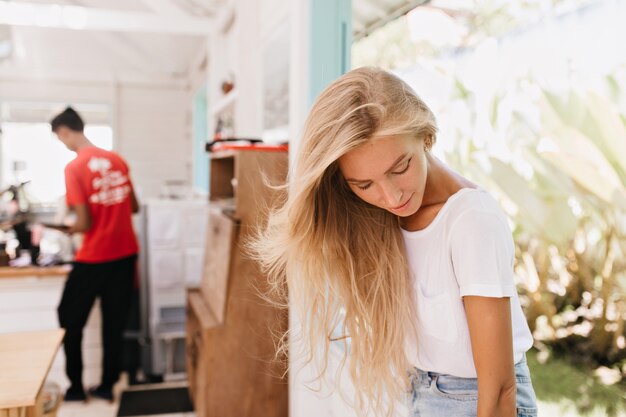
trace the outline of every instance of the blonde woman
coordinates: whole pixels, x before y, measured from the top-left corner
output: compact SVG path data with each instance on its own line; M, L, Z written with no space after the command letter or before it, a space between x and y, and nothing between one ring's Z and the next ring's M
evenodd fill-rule
M524 355L534 342L521 310L513 279L514 246L506 218L495 200L483 189L450 169L431 153L437 131L434 114L406 83L390 73L374 68L358 68L338 78L319 95L308 117L284 204L270 214L268 225L250 246L268 274L275 295L285 296L288 288L291 305L299 310L303 334L313 357L321 352L322 365L326 363L333 330L338 324L349 343L349 370L355 386L358 414L383 415L391 413L393 401L410 392L412 416L469 416L490 417L537 416L536 401Z

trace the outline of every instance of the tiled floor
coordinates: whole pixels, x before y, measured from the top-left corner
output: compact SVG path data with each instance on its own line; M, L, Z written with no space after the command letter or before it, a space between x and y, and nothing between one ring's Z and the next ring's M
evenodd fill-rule
M60 408L57 414L58 417L79 417L83 416L90 417L116 417L119 404L114 402L113 404L103 401L92 400L87 403L63 403Z

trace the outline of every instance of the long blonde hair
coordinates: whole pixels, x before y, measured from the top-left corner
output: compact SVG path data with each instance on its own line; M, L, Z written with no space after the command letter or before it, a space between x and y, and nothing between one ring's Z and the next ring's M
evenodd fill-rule
M288 295L302 322L302 334L307 341L309 362L321 351L320 378L326 368L332 332L340 324L340 333L349 338L348 361L350 374L355 387L357 410L373 410L378 415L389 412L386 398L396 399L407 386L407 372L409 365L405 351L405 343L414 326L415 311L404 246L397 216L364 202L352 192L340 172L337 161L344 154L377 137L407 134L425 138L432 143L436 132L436 123L433 113L408 85L397 77L380 69L365 67L350 71L330 84L315 101L306 122L294 169L289 179L288 196L281 206L270 212L267 225L250 244L251 253L260 263L269 280L270 296L286 305ZM287 338L283 336L280 348L286 350Z

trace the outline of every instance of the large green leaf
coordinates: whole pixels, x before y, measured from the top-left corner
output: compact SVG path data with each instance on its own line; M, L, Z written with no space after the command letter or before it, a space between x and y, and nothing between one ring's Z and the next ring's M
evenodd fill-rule
M521 154L526 162L530 164L534 171L533 179L536 192L542 197L557 196L569 202L571 197L581 206L582 216L593 216L594 220L599 224L606 225L606 218L607 208L611 210L611 207L599 201L595 194L576 184L572 179L567 172L564 172L556 166L544 159L533 149L525 149Z
M579 185L597 196L606 203L615 205L626 210L626 191L619 176L600 150L585 136L575 129L565 126L553 130L550 135L550 139L559 148L552 151L544 151L540 153L542 157L570 176Z
M517 208L517 214L514 219L528 230L546 240L559 246L567 242L572 238L577 225L577 220L567 203L567 197L555 195L543 198L529 186L529 182L521 176L509 165L495 158L491 158L492 170L491 177L501 191Z
M565 101L559 96L548 91L544 91L543 100L541 100L541 106L545 108L546 104L553 112L558 121L556 125L564 124L576 127L578 127L581 120L583 120L587 112L587 110L582 100L573 92L569 92ZM556 126L553 124L552 126L548 126L548 128L552 128Z
M623 119L612 104L596 93L590 92L584 98L570 91L565 102L560 97L545 91L543 98L540 102L544 124L547 130L559 130L564 126L576 129L593 143L613 167L623 184L626 184L626 129Z
M520 151L523 158L533 168L537 191L542 195L546 196L553 195L557 195L565 199L576 195L577 191L576 184L572 181L571 177L539 156L536 149L525 148Z
M614 106L596 93L591 92L587 95L588 109L600 130L600 134L596 137L591 137L604 152L605 156L612 164L620 176L623 184L626 184L626 127Z
M626 210L626 193L622 187L605 178L600 172L594 171L595 167L587 165L583 159L556 152L545 152L541 155L553 164L560 169L570 174L577 183L588 192L595 195L606 204L618 207L619 209Z

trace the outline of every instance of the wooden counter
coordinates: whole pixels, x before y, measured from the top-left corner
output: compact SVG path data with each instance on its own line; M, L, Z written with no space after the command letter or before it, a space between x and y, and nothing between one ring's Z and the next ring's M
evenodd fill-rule
M33 266L25 267L0 267L0 279L5 278L34 277L44 277L63 276L67 276L71 269L71 266L67 265L58 265L60 266L40 267Z
M42 415L41 389L64 336L64 330L60 329L42 331L17 333L0 334L0 417L23 417L37 417Z

